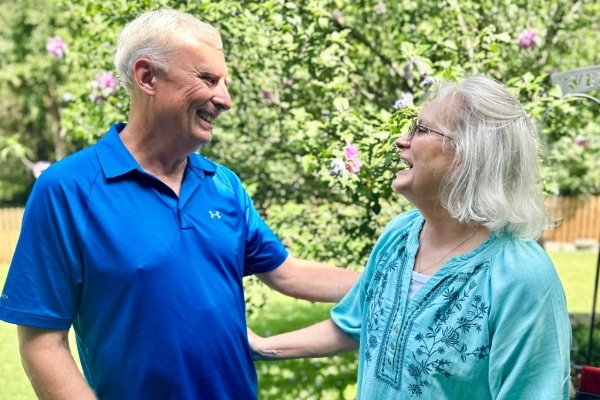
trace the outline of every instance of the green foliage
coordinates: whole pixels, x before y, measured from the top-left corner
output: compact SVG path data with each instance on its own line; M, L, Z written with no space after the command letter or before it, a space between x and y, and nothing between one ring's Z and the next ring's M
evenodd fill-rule
M591 352L590 349L590 326L591 322L588 315L585 319L581 316L577 316L572 319L572 332L573 336L571 356L572 363L576 365L587 365L600 366L600 321L596 318L593 331Z

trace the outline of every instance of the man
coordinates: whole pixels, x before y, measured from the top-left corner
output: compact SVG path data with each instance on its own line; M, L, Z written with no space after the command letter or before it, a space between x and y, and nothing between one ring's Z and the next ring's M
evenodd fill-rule
M35 186L25 210L22 231L0 302L0 319L17 324L24 367L38 396L44 399L256 399L256 375L246 334L242 277L253 273L274 289L291 296L316 301L338 301L357 279L355 273L289 257L286 250L260 217L237 177L229 170L195 153L196 148L210 141L215 119L232 105L225 83L228 75L218 31L189 15L169 9L144 13L125 27L118 40L115 64L131 100L128 124L114 124L98 143L55 164L42 174ZM68 329L73 325L85 379L79 372L68 346Z

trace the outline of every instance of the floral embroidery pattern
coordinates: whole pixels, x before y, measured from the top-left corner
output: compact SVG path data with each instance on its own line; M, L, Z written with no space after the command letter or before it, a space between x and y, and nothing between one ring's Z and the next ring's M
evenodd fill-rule
M387 253L379 260L373 277L366 294L366 301L368 312L366 335L365 364L376 362L374 371L375 377L399 391L408 391L412 397L419 397L431 386L430 375L434 373L452 380L453 363L466 363L468 359L484 359L488 357L490 348L486 332L482 329L489 311L489 306L477 291L477 284L472 278L488 268L487 263L477 266L469 272L451 274L442 278L431 291L416 303L408 307L405 296L400 296L403 279L398 277L407 274L406 269L412 256L406 250L406 235L399 240L397 247ZM433 321L426 329L420 328L418 322L423 314L430 315ZM479 338L480 344L468 345ZM394 293L392 305L389 301L391 293ZM405 345L409 342L414 344L409 348Z
M397 274L402 274L402 271L397 271L398 265L405 265L389 254L385 254L378 264L378 268L373 277L374 288L370 287L366 295L366 302L370 303L369 316L367 327L368 336L367 337L367 349L365 353L365 358L366 362L370 362L373 356L373 352L377 349L379 342L376 332L381 328L386 329L379 322L383 323L388 319L384 314L383 304L385 297L385 289L388 283L390 273ZM404 236L402 243L407 239Z
M480 295L470 296L477 285L475 282L470 282L468 287L461 292L450 287L446 288L442 296L445 303L435 314L435 325L428 328L428 332L418 332L413 339L420 343L419 347L412 355L415 362L408 365L407 369L410 376L414 378L414 383L409 384L408 388L412 396L421 397L424 388L429 386L428 377L430 373L435 372L451 379L452 375L450 371L451 361L444 357L448 351L457 353L464 364L469 356L484 360L489 354L490 344L482 344L470 350L463 340L463 335L473 330L481 332L482 328L480 322L489 312L489 306L484 303ZM456 319L452 319L455 313L462 311L464 307L466 312L460 314Z

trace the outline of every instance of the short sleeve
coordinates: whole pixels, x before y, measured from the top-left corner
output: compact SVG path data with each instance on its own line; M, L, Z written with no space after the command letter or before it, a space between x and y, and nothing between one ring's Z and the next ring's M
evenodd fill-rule
M563 288L552 263L543 250L533 243L529 245L514 241L512 248L502 254L492 267L491 284L493 302L490 314L490 329L493 339L490 355L490 389L495 399L535 398L546 399L567 399L569 391L571 330ZM507 276L519 277L514 279L506 279ZM519 272L510 271L514 268L518 268Z
M363 288L364 284L365 274L362 274L352 288L338 304L331 309L331 317L335 324L344 332L358 342L360 342L363 314L363 309L365 301Z
M77 312L82 278L79 243L73 221L75 217L66 202L66 197L54 175L51 167L42 174L36 183L25 209L20 235L0 301L0 319L10 323L46 329L64 330L69 328Z
M220 166L217 172L217 178L234 192L243 218L245 218L245 241L244 264L244 275L268 272L280 266L285 261L288 256L288 252L274 232L270 228L256 209L251 198L243 186L238 176L227 168Z

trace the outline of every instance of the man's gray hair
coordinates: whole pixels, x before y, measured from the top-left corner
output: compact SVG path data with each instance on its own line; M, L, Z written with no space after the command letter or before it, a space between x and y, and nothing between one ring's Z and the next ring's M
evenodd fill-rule
M115 58L115 67L122 83L129 93L133 85L133 65L140 58L149 58L155 67L164 71L168 71L169 63L185 38L204 42L218 49L223 49L220 33L211 25L201 21L192 15L172 9L160 9L146 12L127 24L120 34L117 42Z
M436 87L435 100L442 111L440 125L441 129L453 137L454 141L448 144L454 147L455 155L453 172L448 175L444 183L443 199L444 205L451 215L461 221L472 221L480 223L495 232L505 231L519 237L536 239L550 225L539 174L538 163L541 149L536 126L527 116L519 101L498 82L482 76L472 76L459 83L442 82Z

